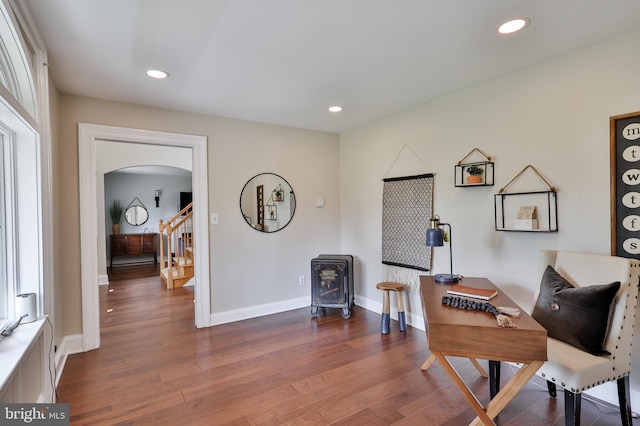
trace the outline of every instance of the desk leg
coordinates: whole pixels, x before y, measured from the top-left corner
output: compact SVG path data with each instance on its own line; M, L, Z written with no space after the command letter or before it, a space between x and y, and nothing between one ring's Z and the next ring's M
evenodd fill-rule
M421 370L426 371L436 360L434 356L432 354L423 364L421 367Z
M500 369L501 363L498 361L489 360L489 364L490 378L489 382L490 388L490 398L492 399L496 396L500 389Z
M488 403L485 415L492 419L495 418L531 378L544 362L542 361L533 361L528 364L525 363L508 382L500 392ZM476 425L487 424L484 417L479 415L470 425Z
M478 362L475 358L469 358L469 359L475 367L481 376L481 377L486 378L488 378L488 376L486 372L483 368Z
M472 358L469 358L469 359L482 377L484 378L488 378L489 377L486 372L476 359ZM437 360L435 358L432 354L423 364L421 367L422 372L423 371L427 371L432 364Z
M476 419L486 425L494 425L494 423L476 397L462 380L457 372L441 352L432 351L432 354L441 365L445 371L462 394L468 403L473 409L477 415Z

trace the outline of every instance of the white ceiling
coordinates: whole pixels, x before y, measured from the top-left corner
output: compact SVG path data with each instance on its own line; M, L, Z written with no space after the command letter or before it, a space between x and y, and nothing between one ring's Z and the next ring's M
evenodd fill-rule
M47 46L51 75L60 91L85 96L331 132L342 132L413 106L640 28L640 1L632 0L25 0ZM526 15L532 22L523 32L509 36L498 35L496 28L503 20ZM145 69L154 67L168 71L172 77L162 82L145 77ZM331 104L344 105L344 112L337 114L326 111Z

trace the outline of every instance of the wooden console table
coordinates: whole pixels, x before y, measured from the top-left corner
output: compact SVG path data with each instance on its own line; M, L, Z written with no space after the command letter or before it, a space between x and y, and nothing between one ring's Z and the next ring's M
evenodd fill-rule
M142 234L124 234L110 235L110 267L113 267L113 259L117 256L131 256L154 255L154 263L157 263L158 233L144 233Z
M465 310L442 305L442 297L447 295L449 285L436 283L433 276L420 276L421 296L429 349L477 415L471 425L494 425L493 420L535 373L547 359L547 331L520 308L521 316L513 320L518 328L504 328L498 326L495 316L486 312ZM522 363L522 367L484 408L445 357L450 356L483 359L493 361L508 361ZM465 278L460 282L466 286L491 289L497 289L489 280L482 278ZM498 295L489 302L493 305L518 308L517 304L510 299L502 292L498 290Z

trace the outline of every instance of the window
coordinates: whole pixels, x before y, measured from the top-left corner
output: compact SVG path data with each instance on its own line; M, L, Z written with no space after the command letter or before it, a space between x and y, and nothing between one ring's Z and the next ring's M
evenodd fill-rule
M0 101L0 326L14 316L15 294L31 292L36 293L38 304L38 315L42 315L44 289L43 268L42 167L42 159L47 153L42 151L37 127L38 107L32 67L33 49L20 29L13 11L7 9L7 3L0 1Z
M6 9L4 2L0 2L0 42L0 83L13 97L17 102L34 120L38 120L38 107L32 66L34 51L21 29L13 12Z
M6 236L6 224L5 203L4 199L5 195L5 190L4 185L6 180L4 176L4 143L0 140L0 294L9 296L0 298L0 329L4 326L7 321L12 317L13 313L12 306L8 300L14 300L14 286L9 284L11 281L8 276L7 261L7 248L8 240Z
M40 199L40 187L38 177L38 143L37 133L26 124L15 111L0 99L0 261L0 324L13 316L15 295L20 293L35 292L40 300L42 293L42 257Z

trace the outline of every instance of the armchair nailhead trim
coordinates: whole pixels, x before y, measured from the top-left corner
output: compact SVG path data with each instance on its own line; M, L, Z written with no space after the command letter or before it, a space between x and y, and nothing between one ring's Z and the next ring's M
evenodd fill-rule
M586 385L579 389L573 388L570 389L566 387L566 385L563 381L559 385L573 393L580 393L584 391L608 382L612 382L628 375L630 373L624 373L626 374L615 375L612 377L587 385ZM557 378L551 377L553 378L547 379L555 383ZM542 377L546 378L546 373L541 373Z
M545 373L540 373L540 376L555 384L557 382L568 392L578 394L601 384L618 380L630 374L631 370L631 365L632 351L630 347L630 353L628 359L628 365L620 365L618 370L615 365L611 367L612 377L607 379L603 378L597 382L586 385L579 389L573 388L569 390L564 382L561 382L554 377L550 377ZM632 313L633 320L630 321L626 314L623 314L623 322L627 324L629 330L628 335L630 334L632 341L634 334L634 326L635 320L638 316L636 310L640 296L640 291L635 296L635 303L632 298L628 298L626 306L627 312L632 305ZM634 274L640 267L640 262L635 261L630 266L635 270L629 275L634 278L639 277L638 287L640 287L640 271ZM621 349L621 345L622 335L618 335L617 341L614 345L616 351ZM617 357L611 354L610 359L617 362ZM633 285L630 281L627 285L631 289ZM624 327L620 325L621 333Z

